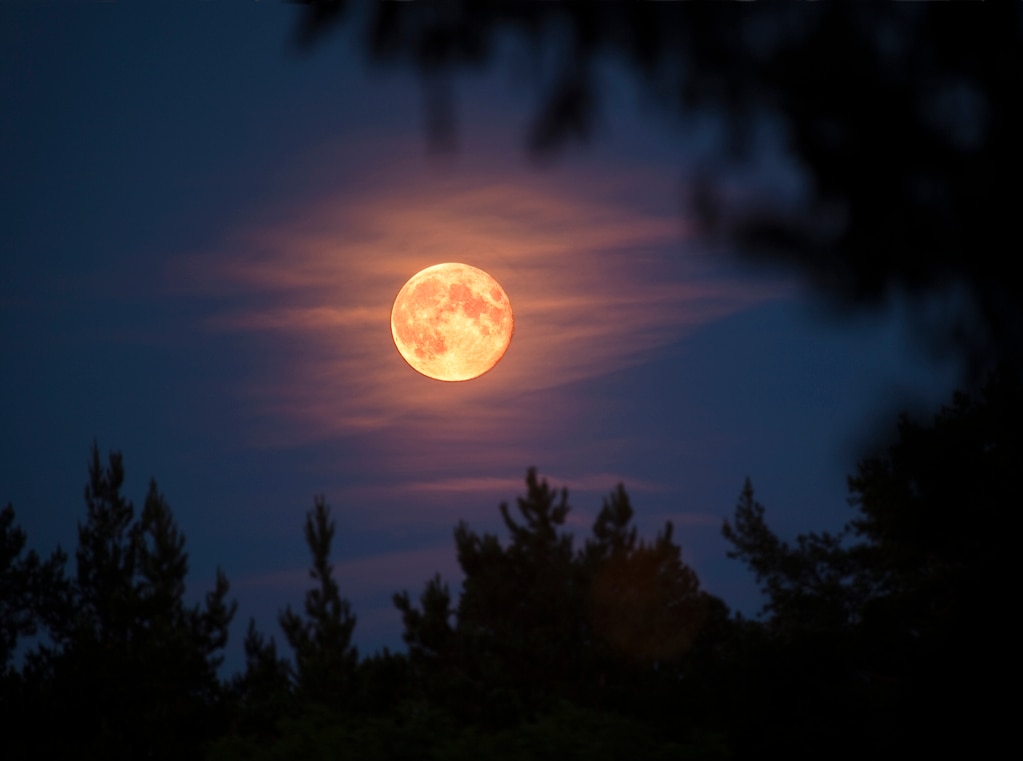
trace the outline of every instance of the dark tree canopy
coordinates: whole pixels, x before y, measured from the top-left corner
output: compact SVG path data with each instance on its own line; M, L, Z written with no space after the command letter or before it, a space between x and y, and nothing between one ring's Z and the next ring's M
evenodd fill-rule
M681 548L672 540L673 526L669 521L652 543L637 539L631 504L623 486L619 486L604 503L593 528L593 539L586 541L582 560L589 584L587 615L596 638L611 651L637 663L650 666L675 662L691 649L705 622L708 602L694 571L681 560Z
M154 481L139 515L121 492L124 475L120 454L91 455L75 577L67 578L60 549L44 561L29 550L10 506L0 511L0 627L6 662L0 677L5 757L250 759L331 758L581 758L862 758L867 754L993 756L1010 740L1011 706L998 687L1014 654L1013 550L1003 511L1015 504L1018 465L1023 458L1023 396L1018 375L1002 370L973 395L960 394L928 424L903 419L888 451L863 459L849 483L853 516L840 533L805 533L788 542L774 534L748 480L723 533L760 582L768 601L761 621L730 615L722 601L706 593L683 557L669 521L651 541L638 536L631 501L622 485L609 494L581 546L565 528L571 511L568 494L528 471L524 496L500 506L503 534L476 533L463 521L454 531L464 581L455 595L438 574L427 582L417 604L404 591L393 598L403 618L408 654L383 652L359 659L350 639L356 621L334 578L330 555L335 525L322 496L306 516L305 537L313 559L303 612L286 608L278 618L295 660L288 662L250 620L244 643L246 669L225 683L217 673L233 611L222 572L202 604L185 604L186 540Z
M26 654L22 672L24 683L4 697L18 699L7 716L14 720L7 737L15 757L136 758L178 758L197 754L204 743L221 730L221 686L217 672L236 605L227 601L228 583L221 571L202 605L189 606L183 601L188 564L184 538L155 482L151 482L142 512L136 520L134 506L122 494L124 470L120 453L111 453L105 466L94 444L85 491L86 519L79 525L76 575L64 581L64 555L59 551L44 565L28 557L19 568L35 575L22 590L29 591L35 620L45 636ZM40 733L38 719L42 713L59 718L59 730Z
M292 667L278 658L274 644L248 625L245 673L234 679L237 723L211 749L212 759L333 758L347 754L369 759L420 758L622 758L724 757L725 745L717 727L697 729L697 704L709 702L706 675L694 662L696 652L711 653L728 631L728 614L724 604L702 591L695 574L682 560L669 523L653 542L638 539L629 498L621 485L606 501L583 548L577 548L565 525L570 509L567 491L553 489L531 469L526 476L526 493L511 506L499 505L506 536L476 533L463 521L454 529L456 551L465 576L458 595L437 575L428 580L417 603L404 591L393 596L403 618L408 655L383 652L357 661L349 640L354 620L336 589L328 559L334 524L321 497L306 519L306 538L314 557L311 574L317 585L307 593L305 616L286 609L279 622L295 652L294 687L288 682Z
M52 619L68 591L64 570L66 555L59 549L43 562L34 550L26 550L26 533L16 524L14 507L9 504L0 511L0 678L11 678L13 666L11 662L20 640L37 635L44 622Z
M758 656L764 663L787 664L787 681L795 696L846 694L859 702L830 717L821 716L816 725L840 734L859 724L858 747L865 749L886 743L894 750L923 753L996 752L1010 723L993 719L980 734L969 716L1002 717L1006 710L994 684L1014 653L1011 599L1015 574L1012 533L1000 529L1017 498L1019 465L1023 460L1023 393L1018 376L1004 372L992 375L974 395L958 394L928 425L903 418L898 427L898 437L885 454L863 459L849 484L854 514L841 534L801 534L793 546L773 534L747 480L733 519L724 525L724 533L735 549L729 554L744 561L755 572L768 599L766 627L769 642Z
M669 523L653 542L638 539L629 498L621 486L606 500L595 522L592 536L578 550L564 526L570 510L567 491L553 489L531 469L526 476L526 495L517 499L514 510L504 503L499 508L508 539L490 533L478 534L462 521L454 531L458 558L464 577L461 595L455 603L439 576L429 581L416 608L404 592L394 599L403 616L413 673L421 677L428 697L468 723L496 730L532 718L566 701L589 708L620 711L650 720L662 689L691 671L691 655L715 628L707 623L727 620L727 608L702 590L694 571L683 563ZM636 701L638 691L647 697Z

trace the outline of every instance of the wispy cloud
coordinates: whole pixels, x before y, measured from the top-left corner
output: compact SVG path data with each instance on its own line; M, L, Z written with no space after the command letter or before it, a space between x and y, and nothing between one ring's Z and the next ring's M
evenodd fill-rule
M536 463L565 473L567 484L599 484L606 491L625 478L585 472L565 458L567 430L594 410L582 387L588 381L648 360L659 348L676 341L693 329L777 294L768 285L755 289L717 275L689 240L682 214L649 209L652 175L624 168L610 177L594 173L566 177L496 164L475 172L437 173L407 148L397 144L382 152L393 158L364 179L348 175L338 191L318 190L316 199L296 201L294 211L275 210L272 223L235 230L217 250L196 257L177 274L198 291L216 294L219 306L204 323L209 330L260 336L268 360L242 391L266 424L253 430L254 444L272 447L354 437L361 441L351 468L382 474L377 488L392 492L521 492L521 479L511 480L506 467ZM508 292L515 312L515 334L507 354L492 371L474 381L452 384L426 379L407 366L392 346L388 316L396 291L418 270L442 261L462 261L489 271Z

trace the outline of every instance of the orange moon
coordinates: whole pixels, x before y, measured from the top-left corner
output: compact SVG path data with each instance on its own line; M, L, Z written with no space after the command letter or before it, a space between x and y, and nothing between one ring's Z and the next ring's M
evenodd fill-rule
M391 312L391 332L397 350L410 366L422 374L443 381L462 381L476 378L490 370L503 357L512 337L514 321L510 300L501 286L486 271L461 263L442 263L424 269L411 277L399 291Z

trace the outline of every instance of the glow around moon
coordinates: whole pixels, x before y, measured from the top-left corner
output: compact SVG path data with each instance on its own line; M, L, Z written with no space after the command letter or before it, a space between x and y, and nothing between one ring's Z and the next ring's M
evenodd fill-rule
M490 370L503 356L511 340L514 322L510 300L501 286L487 272L462 263L443 263L426 268L409 279L397 294L391 313L391 331L396 348L411 367L426 376L443 381L462 381L476 378Z

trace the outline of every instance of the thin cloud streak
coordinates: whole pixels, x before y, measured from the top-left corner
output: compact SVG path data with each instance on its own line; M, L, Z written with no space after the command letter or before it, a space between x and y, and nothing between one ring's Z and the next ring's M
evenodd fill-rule
M517 494L523 490L523 478L467 477L437 480L426 482L414 482L402 485L395 490L422 492L438 491L447 493L456 492L469 492L492 493L497 490L510 494ZM612 474L592 474L580 477L565 479L547 476L540 474L540 478L546 479L551 488L567 488L570 493L577 491L586 492L608 492L624 481L623 477ZM662 485L641 481L630 481L630 491L661 491L665 489Z
M678 212L646 209L635 199L650 199L650 177L625 168L613 180L597 174L561 178L512 167L492 167L486 172L440 174L404 146L391 146L379 153L395 157L364 183L347 176L343 191L324 189L292 213L277 211L268 225L234 231L217 250L196 256L176 275L198 293L211 293L228 306L210 314L203 325L212 332L257 335L270 359L240 392L253 409L252 444L273 448L360 437L360 455L348 466L358 473L389 473L384 491L468 490L464 484L478 483L508 493L507 467L533 463L565 472L567 485L596 477L566 464L557 441L593 409L578 385L646 361L656 349L676 341L702 325L781 294L778 286L752 286L714 275L708 260L685 241L685 223ZM507 354L492 371L470 382L445 383L421 377L400 358L390 338L389 315L394 296L411 274L440 261L463 261L490 272L508 292L516 316L515 333ZM521 480L509 494L521 492Z

